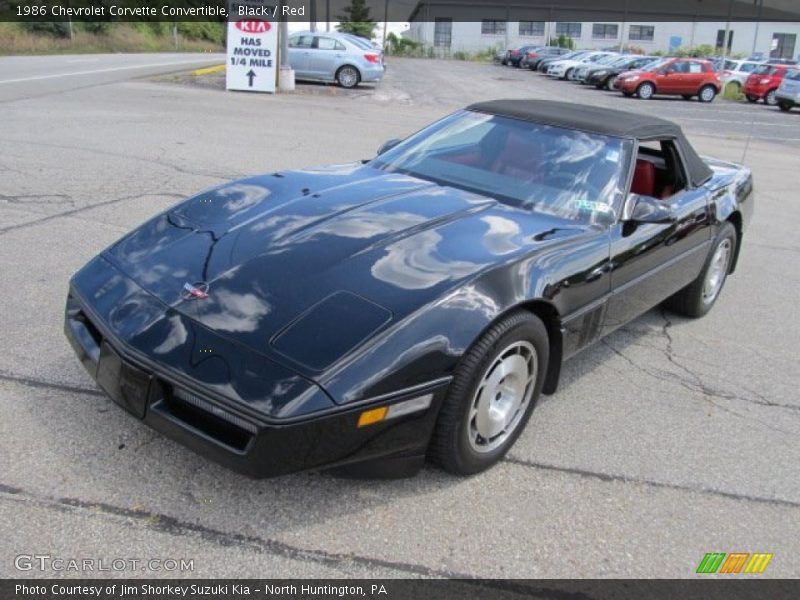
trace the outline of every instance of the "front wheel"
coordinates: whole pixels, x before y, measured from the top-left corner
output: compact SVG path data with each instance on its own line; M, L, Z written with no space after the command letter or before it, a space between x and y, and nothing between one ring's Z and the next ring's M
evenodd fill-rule
M637 89L637 94L640 99L651 99L655 92L655 89L652 83L647 82L643 82Z
M792 104L785 102L778 102L779 109L782 111L787 112L792 108Z
M606 87L609 91L613 91L615 87L615 85L617 78L616 76L610 76L606 81Z
M540 392L547 368L549 353L549 342L545 326L538 317L524 310L509 315L490 328L462 358L439 414L428 453L430 460L450 472L462 475L474 474L490 467L500 460L514 443L526 425Z
M357 69L351 66L343 66L336 72L336 80L341 87L350 89L356 87L360 80L360 75Z
M701 102L708 103L713 101L717 93L715 87L710 85L706 85L699 92L698 97Z
M725 222L717 236L701 273L693 282L668 299L664 304L667 308L685 316L695 318L702 317L710 311L719 296L727 277L736 251L737 241L737 233L731 222Z
M567 69L567 70L564 75L563 79L566 80L572 80L572 77L573 69Z
M746 95L746 97L747 101L751 103L755 103L758 101L759 97L754 95Z

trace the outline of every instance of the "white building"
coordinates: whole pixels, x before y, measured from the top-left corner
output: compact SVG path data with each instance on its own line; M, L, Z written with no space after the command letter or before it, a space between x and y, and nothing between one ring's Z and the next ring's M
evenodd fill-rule
M465 22L442 16L438 16L426 21L411 19L409 31L403 36L422 43L426 49L432 47L436 53L446 54L459 51L473 53L490 48L502 49L530 45L546 45L549 38L564 35L573 39L577 49L620 49L629 45L640 48L646 53L709 45L723 49L726 29L728 29L728 55L761 53L776 58L798 58L800 47L797 43L800 32L800 22L656 22L638 21L634 22L538 21L518 21L490 19Z

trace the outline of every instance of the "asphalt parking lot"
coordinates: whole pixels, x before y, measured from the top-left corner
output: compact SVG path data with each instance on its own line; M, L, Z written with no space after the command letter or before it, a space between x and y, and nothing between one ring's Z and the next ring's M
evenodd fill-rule
M194 560L193 572L123 572L124 576L337 577L475 576L480 577L691 577L706 552L767 552L775 554L764 577L800 577L800 414L798 357L800 274L796 178L800 164L800 112L721 101L709 105L670 99L643 102L501 66L457 62L391 59L385 82L349 93L323 86L301 86L297 93L270 97L177 83L155 75L220 61L213 55L179 66L186 56L153 55L142 58L99 57L87 67L49 59L0 58L0 285L2 348L0 365L0 576L54 576L53 571L18 571L13 562L19 554L107 558L186 558ZM91 257L144 219L186 196L223 181L265 171L369 158L384 140L405 135L467 103L498 97L543 97L647 111L679 122L701 153L741 161L753 169L757 191L755 220L746 235L740 265L710 315L694 322L654 309L566 364L558 393L544 397L511 454L491 472L461 480L429 467L413 480L356 482L314 472L255 482L214 465L129 418L93 386L62 334L62 310L69 277Z

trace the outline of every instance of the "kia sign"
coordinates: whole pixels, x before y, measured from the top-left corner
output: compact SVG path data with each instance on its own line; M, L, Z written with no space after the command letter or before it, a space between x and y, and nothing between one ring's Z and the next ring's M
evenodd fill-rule
M277 53L277 27L275 22L270 20L268 16L244 16L228 23L227 40L226 89L233 90L275 93L276 85ZM274 7L270 0L237 0L236 4L251 6L257 9L256 14L263 15L273 14ZM237 12L233 12L230 18L237 19Z
M253 20L246 20L234 22L235 27L240 31L244 33L255 34L268 33L272 26L268 21L255 19Z

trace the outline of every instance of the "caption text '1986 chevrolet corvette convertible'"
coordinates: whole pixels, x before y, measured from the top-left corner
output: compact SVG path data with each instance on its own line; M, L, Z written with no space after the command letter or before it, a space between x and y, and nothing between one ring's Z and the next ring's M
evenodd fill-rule
M520 435L540 394L555 392L563 360L659 303L686 316L699 317L711 309L736 262L753 203L751 171L741 166L698 157L678 126L654 117L548 101L506 100L471 105L402 140L385 142L374 159L354 164L266 174L226 184L189 199L146 222L94 258L72 278L66 308L65 332L84 366L116 403L165 435L229 467L257 477L325 466L361 476L400 476L415 473L427 458L453 473L478 473L499 460Z

